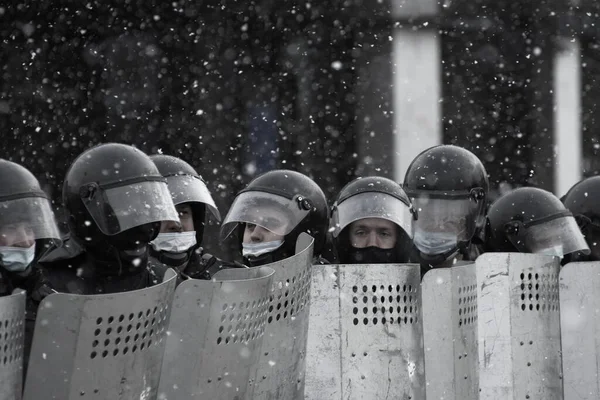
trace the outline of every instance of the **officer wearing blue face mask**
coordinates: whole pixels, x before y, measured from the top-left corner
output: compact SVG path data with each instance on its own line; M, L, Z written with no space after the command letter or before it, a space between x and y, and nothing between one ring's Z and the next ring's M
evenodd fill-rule
M60 236L50 204L46 194L42 191L36 178L25 168L15 163L0 158L0 270L3 279L1 293L8 294L38 272L34 270L34 260L44 254L51 245L55 245L60 242Z
M482 163L474 154L463 148L451 145L440 145L425 150L414 159L407 170L404 181L404 188L418 214L418 218L413 225L413 234L414 246L412 260L421 264L423 273L432 268L450 266L457 260L474 261L480 253L480 247L483 243L483 229L485 225L485 210L489 189L487 173Z
M313 263L327 263L321 254L325 251L329 221L329 209L325 195L319 186L307 176L298 172L289 170L276 170L267 172L251 181L246 188L237 195L221 227L221 240L225 241L229 238L236 238L245 263L254 267L282 260L294 255L297 238L303 232L315 238Z
M54 291L47 282L42 269L38 267L36 261L51 247L60 245L60 236L51 207L50 202L40 186L36 178L25 168L17 164L0 158L0 295L10 295L14 289L20 288L27 291L25 334L25 362L27 361L35 324L35 319L38 305L43 298Z
M163 221L158 235L150 244L150 255L154 258L177 271L180 278L211 279L212 275L222 268L244 267L240 264L225 262L208 253L201 247L206 220L207 208L215 220L220 221L220 213L204 181L190 164L176 157L159 154L150 157L163 177L167 180L167 184L179 216L179 225L173 221Z

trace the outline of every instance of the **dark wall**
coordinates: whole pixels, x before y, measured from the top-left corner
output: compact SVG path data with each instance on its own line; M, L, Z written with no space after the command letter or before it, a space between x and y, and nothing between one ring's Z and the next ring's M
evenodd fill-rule
M205 178L224 216L235 194L256 174L274 168L293 168L312 176L331 198L352 177L356 161L346 156L354 147L354 79L352 48L356 30L343 28L352 23L332 17L340 5L318 4L311 8L303 2L200 2L96 1L81 3L43 0L0 8L0 61L2 77L0 84L0 156L23 164L34 172L53 198L59 215L62 180L72 160L85 149L102 142L131 143L149 153L161 152L178 156L191 163ZM209 243L216 247L216 229L208 229Z

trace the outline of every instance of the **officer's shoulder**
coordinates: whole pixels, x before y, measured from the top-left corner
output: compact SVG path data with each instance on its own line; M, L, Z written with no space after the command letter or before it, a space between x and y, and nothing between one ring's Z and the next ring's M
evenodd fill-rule
M79 276L81 267L85 262L86 258L85 253L83 253L71 258L59 259L49 261L39 260L36 267L43 271L44 275L51 278L54 277L58 279L61 277L72 276Z
M160 283L164 278L167 271L171 268L167 265L152 257L149 257L146 266L147 273L149 274L152 285ZM177 274L177 271L174 267L173 269Z
M166 271L170 267L153 257L148 257L147 266L147 268L152 270L159 271Z
M84 254L84 251L80 245L67 234L63 239L62 246L57 246L50 249L40 258L39 263L49 263L72 259L80 256Z

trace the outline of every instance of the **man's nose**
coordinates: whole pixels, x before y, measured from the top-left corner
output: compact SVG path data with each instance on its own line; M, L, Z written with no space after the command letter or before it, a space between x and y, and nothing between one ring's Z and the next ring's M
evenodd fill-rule
M265 228L256 225L253 230L251 234L250 238L252 242L263 242L264 240Z
M15 242L14 247L31 247L35 242L35 238L32 232L27 229L23 228L21 228L16 231Z
M377 247L378 245L378 240L377 233L375 232L370 232L368 236L367 243L367 247Z

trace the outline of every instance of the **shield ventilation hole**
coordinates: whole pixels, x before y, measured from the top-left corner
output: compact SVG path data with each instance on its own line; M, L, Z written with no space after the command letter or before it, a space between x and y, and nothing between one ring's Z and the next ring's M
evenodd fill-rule
M364 325L368 326L385 325L405 325L416 324L418 320L419 295L418 290L418 284L387 285L379 284L364 284L361 286L355 284L352 288L352 316L354 325Z
M524 272L520 274L520 284L517 289L519 297L519 305L522 311L555 312L559 312L559 292L558 275L555 273L541 273L533 272Z
M310 295L310 268L306 268L290 279L274 283L272 294L269 299L268 316L267 322L270 324L284 321L297 315L304 310L309 301Z
M96 316L90 355L90 359L100 359L110 357L116 357L151 349L155 345L162 342L166 333L168 314L168 304L163 305L126 314Z
M224 303L221 309L221 323L218 327L216 341L218 345L241 344L246 344L259 338L264 334L266 325L270 301L269 296L258 300L254 300L250 303L250 299L239 302L228 303Z
M461 327L468 326L477 323L477 314L478 310L477 305L477 288L476 283L472 285L462 286L458 287L458 326Z
M4 320L0 320L0 346L0 360L5 365L19 362L23 359L24 323L23 319L14 317L11 316Z

